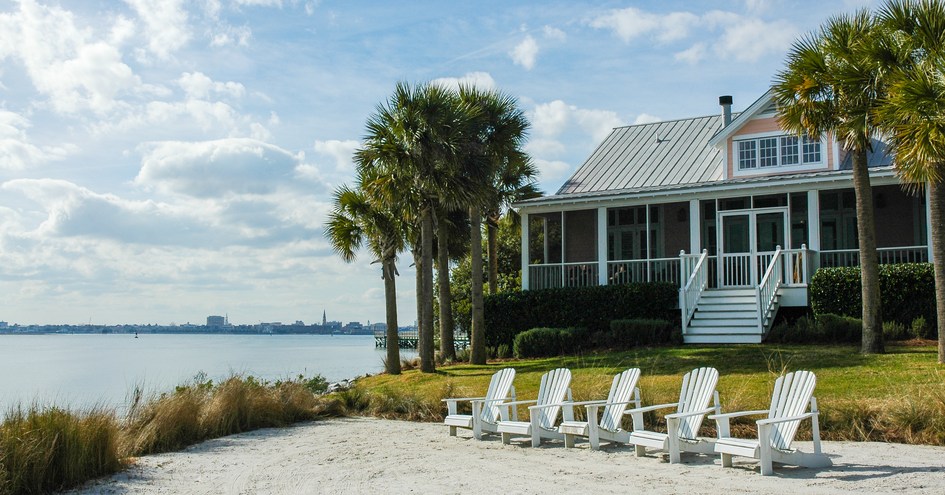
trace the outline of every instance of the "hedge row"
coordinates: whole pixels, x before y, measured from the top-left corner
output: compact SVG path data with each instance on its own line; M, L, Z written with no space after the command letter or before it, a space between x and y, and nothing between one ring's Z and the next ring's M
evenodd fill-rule
M678 289L674 283L638 283L634 284L591 287L508 292L487 296L484 300L486 345L492 347L503 345L512 346L516 335L526 330L539 327L559 328L582 327L592 334L610 331L610 321L622 319L645 318L678 321Z
M936 306L934 284L934 271L931 263L880 265L879 269L882 315L884 321L894 321L906 326L911 326L913 321L921 317L935 329L936 315ZM862 313L860 270L857 266L847 268L826 268L818 270L812 278L809 288L810 304L815 315L830 314L855 317L860 317Z
M519 333L514 339L514 354L516 358L550 357L575 353L579 349L587 342L587 331L582 328L535 328Z

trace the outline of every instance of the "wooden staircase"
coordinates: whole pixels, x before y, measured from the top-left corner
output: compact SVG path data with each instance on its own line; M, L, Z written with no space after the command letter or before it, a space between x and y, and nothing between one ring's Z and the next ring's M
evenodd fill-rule
M729 288L727 289L706 289L700 297L692 318L684 335L684 342L698 344L721 343L760 343L765 335L761 328L767 330L777 310L777 302L762 318L762 327L759 326L757 291L753 288Z

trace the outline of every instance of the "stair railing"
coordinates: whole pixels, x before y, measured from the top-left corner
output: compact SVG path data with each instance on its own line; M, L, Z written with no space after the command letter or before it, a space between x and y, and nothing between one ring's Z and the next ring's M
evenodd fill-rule
M688 325L697 308L698 302L708 283L708 253L706 249L699 255L687 255L681 250L680 254L682 271L680 280L685 282L679 292L679 303L681 311L682 329L683 336L687 331Z
M758 327L761 334L765 335L767 323L766 316L770 310L774 307L779 289L783 282L784 267L781 246L777 246L776 250L770 262L760 283L756 288L756 293L758 304Z

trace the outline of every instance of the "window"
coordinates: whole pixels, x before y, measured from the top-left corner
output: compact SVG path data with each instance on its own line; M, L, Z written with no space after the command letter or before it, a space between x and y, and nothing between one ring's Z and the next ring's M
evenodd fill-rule
M741 141L738 143L739 151L739 169L745 169L756 168L756 141L753 140L749 141Z
M806 136L772 136L740 140L736 141L738 153L738 170L751 170L761 168L788 167L816 165L822 163L821 140L811 139Z

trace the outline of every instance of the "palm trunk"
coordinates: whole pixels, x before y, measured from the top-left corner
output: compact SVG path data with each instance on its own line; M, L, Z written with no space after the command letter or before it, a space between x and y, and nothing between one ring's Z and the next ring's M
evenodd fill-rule
M492 296L498 292L497 285L498 274L497 241L498 216L494 216L490 215L487 221L487 254L489 265L488 277L489 293Z
M419 351L421 364L420 368L422 372L429 373L435 372L433 332L433 298L432 289L433 285L432 264L433 232L433 225L432 210L429 206L421 212L421 248L422 266L420 267L422 289L418 297L421 297L421 321Z
M446 223L444 218L440 218L438 223L437 234L438 259L437 270L440 334L440 355L443 360L455 360L454 332L451 302L449 271L449 260L448 241Z
M382 267L382 271L385 289L386 313L386 320L387 328L386 332L387 350L386 366L385 367L387 373L394 375L400 374L401 370L400 361L399 342L397 308L396 304L395 265L393 257L383 260Z
M486 364L486 353L484 323L483 290L481 232L481 221L479 207L470 207L471 239L471 304L472 308L471 323L471 350L470 363L475 364Z
M936 308L938 344L938 363L945 364L945 183L929 183L929 203L931 228L929 234L929 240L932 246L932 259L935 277Z
M875 222L872 193L867 162L867 155L865 150L854 151L853 178L856 200L856 212L859 242L859 253L861 273L862 315L863 332L861 352L865 354L884 353L884 347L879 280L879 273L875 234Z
M418 341L417 346L418 354L424 337L424 333L422 330L422 298L421 296L423 291L422 272L421 268L423 263L420 249L414 249L412 253L414 259L415 275L416 310L417 319L416 321Z

